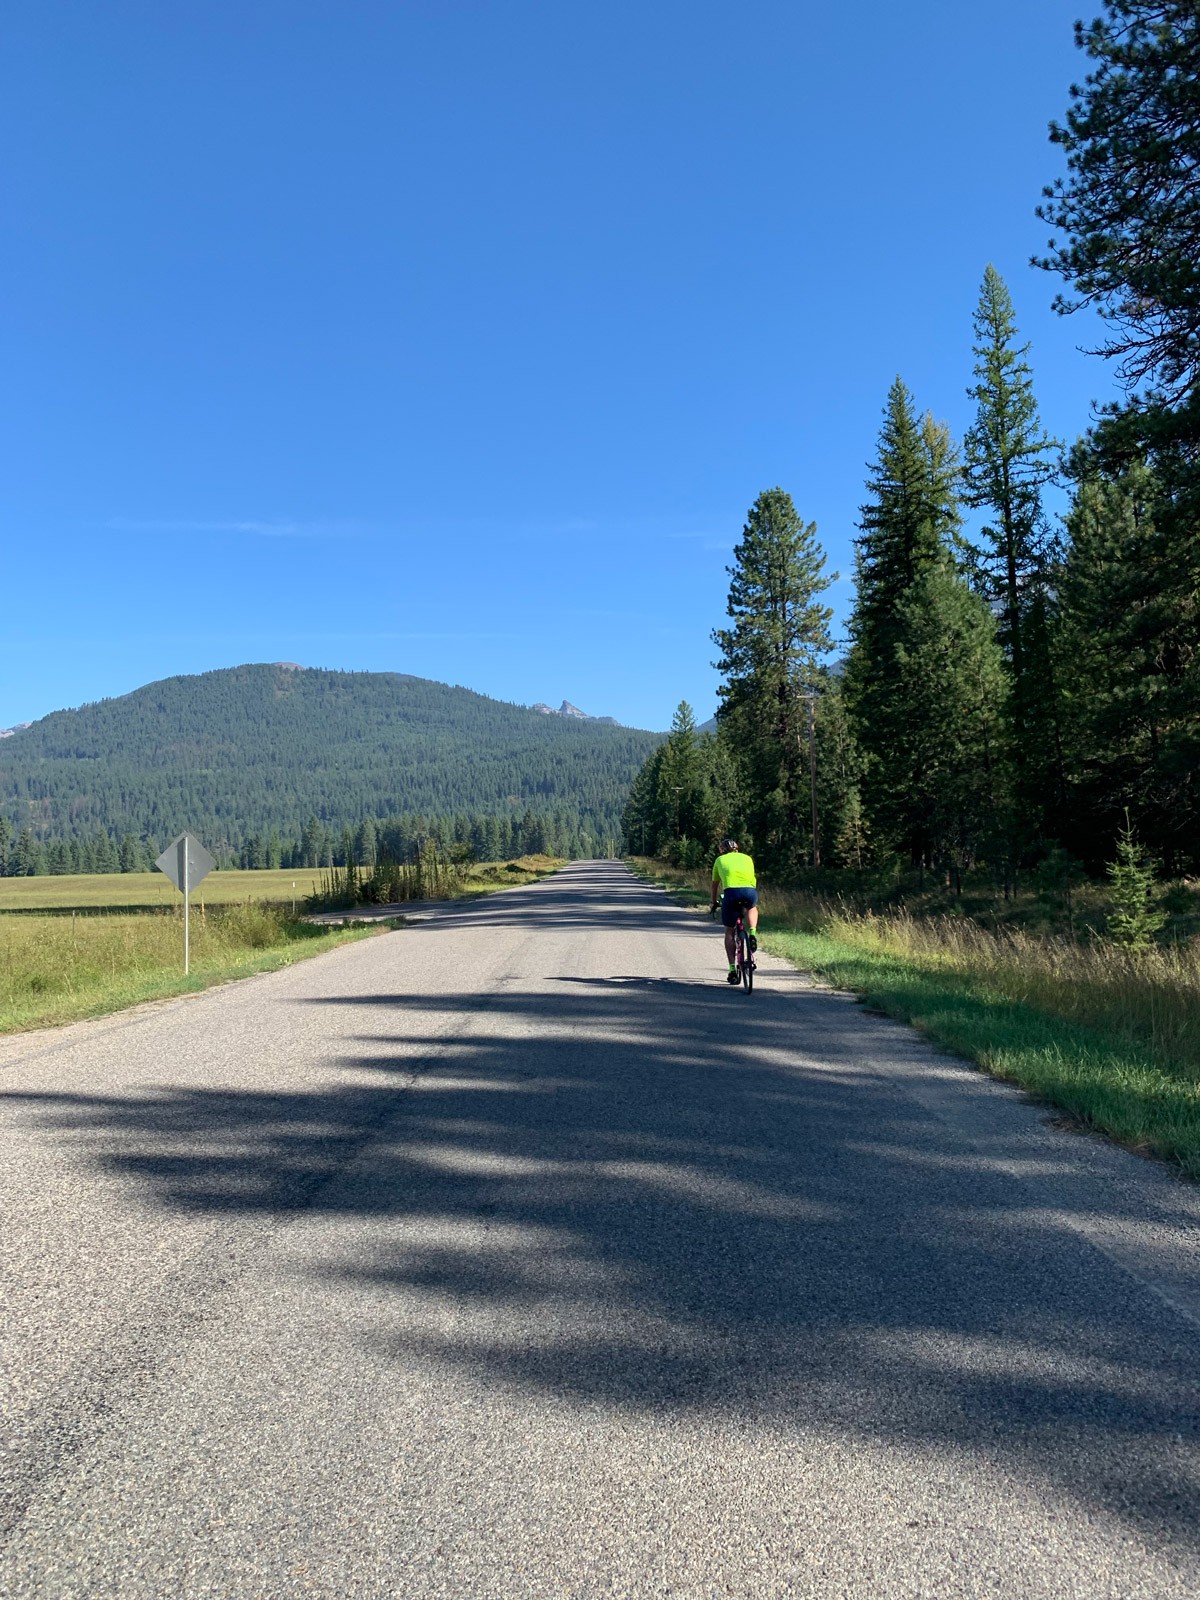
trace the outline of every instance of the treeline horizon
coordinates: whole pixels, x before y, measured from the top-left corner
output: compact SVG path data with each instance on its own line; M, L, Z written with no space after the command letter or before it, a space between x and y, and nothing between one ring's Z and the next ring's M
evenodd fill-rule
M612 853L620 839L618 827L606 834L595 833L577 812L561 808L537 812L527 807L520 815L364 817L357 826L330 827L314 816L308 820L299 838L286 838L277 830L251 835L238 851L213 851L220 870L356 868L371 870L383 863L404 864L429 851L448 860L490 862L536 855L575 859ZM128 833L116 839L102 829L65 839L38 840L28 827L15 836L8 821L0 816L0 877L147 872L170 840L140 839Z
M1038 214L1060 233L1039 265L1065 279L1059 312L1094 306L1113 332L1102 353L1118 360L1127 393L1069 447L1049 436L1040 419L1033 369L1004 280L988 266L973 321L973 421L960 441L897 378L890 389L859 515L849 647L835 669L826 592L832 580L816 533L781 487L757 496L732 559L727 627L714 631L722 677L716 735L699 738L687 705L633 784L624 815L625 844L696 865L724 835L735 835L784 883L815 867L935 873L958 892L966 875L984 875L1006 894L1026 872L1064 885L1132 850L1171 879L1200 874L1200 334L1200 209L1186 152L1200 147L1200 16L1191 5L1108 0L1106 15L1076 35L1094 65L1051 138L1067 155L1067 177L1047 188ZM1069 510L1056 524L1043 503L1052 482L1068 490Z

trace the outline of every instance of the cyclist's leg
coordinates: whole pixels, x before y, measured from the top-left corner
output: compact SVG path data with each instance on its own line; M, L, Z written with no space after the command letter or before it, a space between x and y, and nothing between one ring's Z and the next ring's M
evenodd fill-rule
M731 969L735 966L735 929L738 907L735 901L730 898L730 891L726 890L722 893L721 908L721 918L724 929L724 942L728 962Z
M743 906L743 916L747 929L751 951L756 950L757 946L756 933L758 918L757 890L752 891L754 899Z

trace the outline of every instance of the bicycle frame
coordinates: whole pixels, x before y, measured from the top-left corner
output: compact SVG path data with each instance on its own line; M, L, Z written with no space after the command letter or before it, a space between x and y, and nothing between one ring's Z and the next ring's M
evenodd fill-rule
M748 929L743 919L743 913L740 904L732 930L734 937L735 968L742 986L748 994L753 989L753 975L756 969L756 964L748 947ZM718 905L714 904L712 908L712 915L716 915Z
M747 945L747 931L743 921L742 912L739 910L735 927L735 957L738 973L746 993L752 992L755 963Z

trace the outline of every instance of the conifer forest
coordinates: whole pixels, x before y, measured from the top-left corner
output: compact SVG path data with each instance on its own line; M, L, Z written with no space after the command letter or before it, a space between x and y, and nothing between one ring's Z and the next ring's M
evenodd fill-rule
M402 674L337 672L261 664L163 680L121 697L46 717L0 742L0 871L13 875L144 870L167 842L185 828L201 836L223 864L246 867L375 866L379 858L406 861L426 844L448 851L459 845L484 862L522 854L589 855L607 853L619 840L621 808L632 778L660 736L595 719L547 715L458 688Z
M961 330L973 420L961 439L938 420L937 396L915 395L900 375L881 398L881 422L857 518L854 604L845 641L835 641L826 593L832 581L816 529L782 488L767 489L752 503L729 569L728 620L713 635L723 681L715 733L699 735L687 704L635 780L623 819L628 848L698 866L722 836L733 834L779 882L799 882L815 867L934 875L952 892L987 878L1004 894L1029 871L1068 883L1131 853L1169 879L1200 875L1200 207L1194 179L1200 157L1200 14L1192 4L1109 0L1104 17L1076 30L1089 69L1050 134L1066 172L1045 189L1038 214L1051 232L1040 266L1063 316L1091 307L1106 334L1095 355L1120 373L1122 399L1082 419L1075 440L1052 439L1040 419L1035 362L1006 284L991 265L984 270L972 329Z

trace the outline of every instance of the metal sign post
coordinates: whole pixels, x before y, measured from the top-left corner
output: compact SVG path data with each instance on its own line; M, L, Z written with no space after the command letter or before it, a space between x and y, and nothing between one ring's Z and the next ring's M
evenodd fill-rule
M164 873L184 895L184 974L188 975L190 964L190 893L215 866L215 859L194 836L185 832L177 837L156 860L155 866Z

